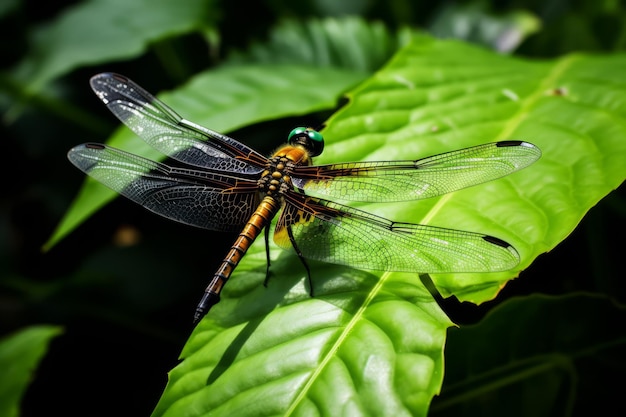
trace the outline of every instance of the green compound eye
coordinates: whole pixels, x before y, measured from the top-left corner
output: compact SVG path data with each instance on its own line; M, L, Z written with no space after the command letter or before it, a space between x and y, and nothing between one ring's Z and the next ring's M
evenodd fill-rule
M288 143L292 145L298 144L306 148L311 156L317 156L322 153L324 146L324 140L322 134L311 128L297 127L291 131L288 137Z
M323 147L324 140L322 134L315 130L309 128L308 131L308 137L314 142L321 143Z
M288 143L292 143L295 136L299 136L306 132L307 128L303 127L298 127L296 128L295 128L289 133L288 138Z

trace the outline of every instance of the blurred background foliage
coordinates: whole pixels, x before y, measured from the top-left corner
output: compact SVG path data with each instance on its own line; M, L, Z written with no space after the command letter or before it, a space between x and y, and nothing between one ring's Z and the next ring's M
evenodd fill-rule
M0 200L0 331L3 336L39 323L63 326L63 334L53 340L22 400L21 416L49 414L80 415L147 415L154 407L190 330L189 315L206 280L232 238L181 226L146 213L126 199L117 199L46 253L42 249L85 179L64 157L68 149L81 142L106 140L117 123L93 96L86 82L95 73L109 71L130 75L150 92L175 88L197 72L219 65L273 58L272 50L296 34L300 23L309 18L357 16L395 34L404 28L419 29L441 38L459 38L507 53L540 58L581 51L602 53L623 52L626 48L626 9L622 1L538 0L432 2L401 0L311 0L296 2L283 0L214 2L209 0L151 1L124 1L120 0L36 2L32 0L5 0L0 3L0 55L0 109L2 116L3 191ZM538 259L519 279L509 283L496 301L477 306L448 302L447 309L455 323L485 325L481 320L489 311L516 307L500 304L511 298L533 294L559 295L586 292L608 295L622 303L626 300L622 268L618 260L623 251L625 202L623 187L606 198L590 212L577 230L553 252ZM570 415L622 407L618 383L612 382L626 371L624 361L613 361L619 354L613 350L609 366L588 365L588 374L576 375L582 400L574 406L553 405L553 415ZM229 133L266 152L278 145L283 132L300 123L297 118L285 118L238 129ZM593 328L594 319L611 324L611 315L583 300L577 305L590 307L586 328ZM490 338L483 355L502 346L494 327L483 328ZM364 75L373 71L390 57L391 49L363 67ZM329 109L306 117L322 123L333 112ZM444 414L450 409L434 399L432 415ZM455 414L476 415L478 409L462 406ZM463 345L464 335L453 329L449 338ZM447 365L455 364L454 350L445 353ZM529 401L538 401L536 392L528 394Z

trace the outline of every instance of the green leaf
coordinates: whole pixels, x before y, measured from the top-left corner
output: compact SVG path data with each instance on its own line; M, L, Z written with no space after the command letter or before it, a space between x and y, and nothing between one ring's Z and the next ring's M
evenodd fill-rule
M400 29L397 34L393 34L380 22L369 23L358 17L348 17L344 18L310 19L304 25L301 21L285 20L272 31L268 42L254 44L244 53L233 53L229 58L230 63L254 62L291 64L296 63L325 67L344 68L365 73L370 73L380 68L399 48L410 40L411 32L407 29Z
M164 38L191 32L205 30L210 20L211 0L186 0L182 3L165 0L91 0L69 9L48 25L41 28L34 36L29 53L16 69L16 76L29 82L29 91L36 91L49 81L81 66L134 57L143 53L150 43Z
M506 53L514 50L529 36L539 31L541 23L537 17L529 12L524 10L511 11L503 15L497 15L489 10L487 3L481 2L475 2L465 5L461 5L454 3L449 3L442 7L429 26L429 33L440 38L448 38L461 39L490 47L495 50Z
M185 118L218 131L225 132L257 122L333 108L341 94L359 82L386 60L398 46L408 40L409 32L404 30L395 35L390 34L379 24L366 25L360 18L312 20L305 23L286 21L273 30L268 44L255 44L247 54L233 54L223 67L200 74L178 90L160 97ZM44 247L49 249L97 210L114 198L116 194L88 179L76 200ZM108 144L154 159L163 159L163 155L150 148L126 129L117 132L110 140ZM276 144L285 140L281 137Z
M62 330L58 327L52 326L34 326L5 337L0 341L0 366L3 374L0 380L0 415L8 417L16 417L20 415L19 406L21 398L32 377L35 368L46 351L50 340L60 334Z
M583 376L614 374L619 378L624 364L623 353L626 346L626 336L623 332L626 310L605 297L582 294L573 294L559 297L538 295L510 299L494 309L479 324L451 330L446 350L447 372L442 395L433 402L433 415L476 415L487 416L570 415L572 410L584 413L581 408L585 404L593 404L593 412L612 414L616 409L607 410L603 403L618 404L611 395L620 395L620 386L607 380L600 384L595 380L585 380Z
M432 277L442 292L478 302L494 297L502 286L540 254L552 248L565 238L593 205L622 182L626 174L626 88L619 69L626 65L626 56L595 56L575 55L541 62L503 56L456 41L437 41L424 36L400 51L390 64L350 94L351 102L327 122L325 153L316 161L320 163L356 160L387 160L416 158L496 140L518 139L532 141L544 151L542 159L527 169L500 180L422 202L359 206L388 218L487 233L509 241L520 251L522 262L516 270L503 273L443 275ZM215 415L426 415L431 398L439 391L443 370L444 331L451 324L419 282L416 274L385 273L373 274L311 262L315 297L310 299L303 269L294 255L273 249L272 278L267 289L261 285L265 277L264 244L256 241L222 293L222 300L196 328L182 354L183 362L170 373L170 381L153 415L180 415L184 410Z
M316 297L309 297L303 269L296 257L279 255L272 258L272 279L266 288L261 285L265 277L265 256L258 243L238 270L238 276L225 289L228 301L217 305L195 330L182 354L184 361L170 373L170 382L154 413L155 416L176 416L196 409L198 414L259 416L264 415L388 415L401 416L424 415L431 397L438 392L442 377L443 360L442 353L446 329L451 323L423 287L404 283L391 278L382 280L368 273L321 263L312 263Z
M0 17L5 18L18 7L19 3L19 0L4 0L0 6Z
M283 117L303 114L332 108L342 92L359 82L364 77L361 72L329 68L315 68L304 66L272 65L250 65L224 67L199 74L178 90L158 96L185 118L218 131L225 132L253 123ZM45 250L50 248L97 210L117 196L116 193L92 180L88 179L53 235L45 245ZM124 128L119 130L106 142L111 145L153 159L163 159L164 157L133 134L130 130ZM277 143L286 140L278 137Z
M387 160L415 158L493 141L513 139L532 142L542 150L543 157L529 168L499 180L433 199L411 203L364 206L369 210L395 220L430 224L490 234L511 243L520 253L522 260L517 270L506 273L445 275L432 276L443 295L453 294L462 300L480 302L493 298L506 281L528 266L537 256L552 249L572 231L588 210L607 194L621 184L626 176L626 106L623 96L626 86L617 68L626 64L626 55L602 56L570 55L553 61L534 61L498 55L475 46L453 41L440 41L424 38L406 48L383 70L351 94L352 102L329 120L325 136L329 144L317 162L332 162L352 160Z

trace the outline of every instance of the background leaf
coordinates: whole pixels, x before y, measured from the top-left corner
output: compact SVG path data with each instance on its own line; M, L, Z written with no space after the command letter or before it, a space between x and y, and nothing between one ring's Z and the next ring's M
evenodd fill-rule
M381 67L401 45L405 44L410 40L411 32L408 28L400 29L395 36L380 22L367 22L362 19L350 16L340 19L311 19L304 24L293 20L285 20L270 33L268 42L254 43L244 52L232 53L227 64L237 64L243 62L255 62L292 64L296 62L310 66L341 68L370 73Z
M613 363L612 356L621 354L626 344L626 337L622 329L626 310L605 297L580 293L550 298L542 295L511 299L494 309L478 324L450 330L446 357L448 362L447 387L433 403L432 416L474 414L484 416L498 416L505 412L513 416L566 414L591 409L610 414L623 414L626 410L623 405L612 406L611 397L620 395L620 390L601 377ZM591 379L581 378L581 375L594 375ZM503 339L502 334L511 335Z
M429 27L431 33L435 36L441 38L452 38L461 39L488 46L497 51L506 53L518 48L520 43L531 34L538 32L541 22L536 16L524 10L513 10L501 16L487 10L488 2L481 2L462 5L455 3L448 3L443 6Z
M0 414L7 417L16 417L20 415L20 402L27 385L31 382L36 366L46 352L51 339L60 334L61 328L54 326L38 326L24 329L0 340L0 365L3 370L3 376L0 380Z
M145 50L150 42L192 31L208 30L206 17L211 15L212 2L208 0L185 0L185 6L162 0L153 1L139 0L91 0L69 9L48 25L43 27L33 35L31 52L19 65L16 70L17 78L28 79L30 91L37 91L43 85L77 67L83 65L109 61L115 59L125 59L136 56Z

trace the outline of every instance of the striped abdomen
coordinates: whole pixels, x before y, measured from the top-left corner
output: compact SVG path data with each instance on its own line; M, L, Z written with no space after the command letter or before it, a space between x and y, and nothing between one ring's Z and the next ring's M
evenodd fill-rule
M205 290L205 293L196 309L194 320L196 322L206 314L212 306L219 302L221 290L248 249L264 228L269 224L280 208L276 199L270 196L266 196L261 202L244 227L242 231L231 247L214 276Z

